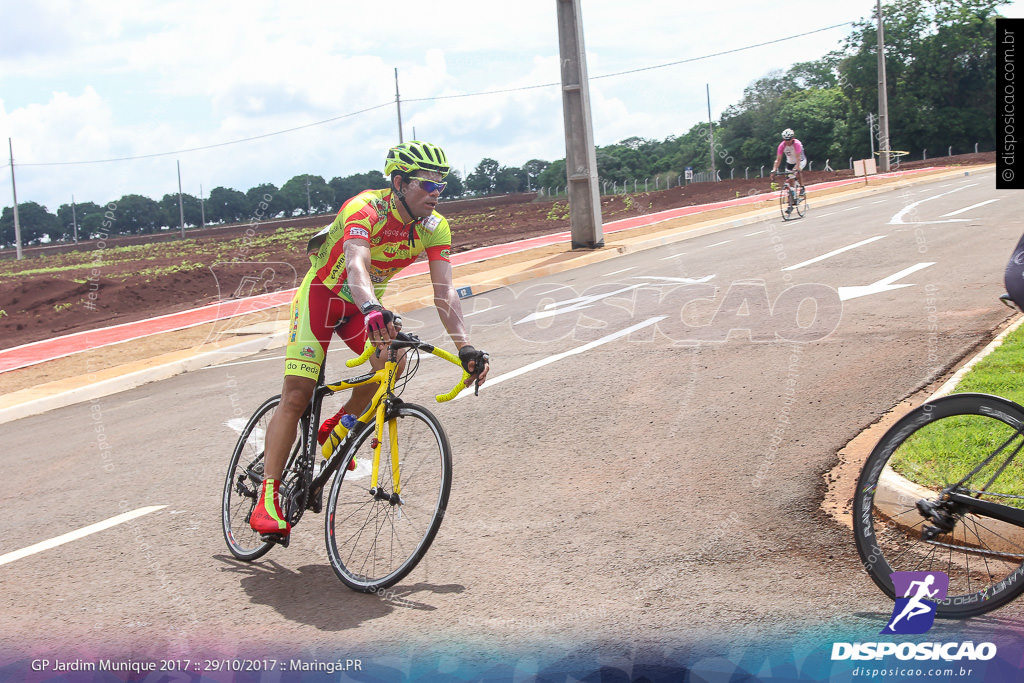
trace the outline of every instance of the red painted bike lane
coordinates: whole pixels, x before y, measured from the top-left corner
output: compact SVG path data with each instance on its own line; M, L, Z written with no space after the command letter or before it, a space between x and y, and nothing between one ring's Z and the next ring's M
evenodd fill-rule
M295 291L291 289L242 299L225 301L195 309L29 343L0 351L0 373L13 370L82 352L155 334L170 332L260 311L290 303ZM660 222L716 209L759 203L776 196L775 191L713 203L683 207L606 223L603 227L604 234L612 234L625 230L653 225ZM517 253L540 247L570 242L571 231L452 254L452 266L459 266ZM420 260L407 268L395 279L402 279L428 273L428 263ZM863 177L810 185L809 190L819 190L864 182ZM935 170L928 168L873 176L877 178L897 177Z

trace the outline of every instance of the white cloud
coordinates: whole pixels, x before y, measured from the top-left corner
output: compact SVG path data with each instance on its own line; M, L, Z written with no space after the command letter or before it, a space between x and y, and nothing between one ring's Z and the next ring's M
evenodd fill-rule
M560 81L556 9L551 0L522 0L514 5L456 0L430 6L408 0L393 0L385 6L365 0L326 4L302 0L285 5L267 0L251 0L243 5L190 0L121 5L93 0L40 0L5 7L5 19L18 28L0 47L0 135L13 138L16 163L64 162L162 153L214 145L211 149L127 162L88 165L18 166L19 198L51 205L75 197L102 202L130 192L156 197L177 190L176 160L181 162L184 190L194 194L221 184L243 190L264 181L280 185L296 174L310 172L327 178L381 168L383 155L397 139L394 69L399 68L404 133L442 143L457 167L471 171L484 156L515 166L533 158L553 160L564 156L560 88L529 88ZM706 86L710 88L712 117L740 99L744 87L773 69L820 58L849 34L848 26L767 47L608 78L600 76L705 56L869 16L875 0L797 0L780 6L745 0L707 4L651 0L640 10L613 0L587 0L582 6L596 142L604 146L634 135L654 139L683 133L707 118ZM232 145L223 145L379 107L322 125ZM507 89L513 92L449 99L445 96ZM1001 10L1008 16L1022 16L1017 2Z

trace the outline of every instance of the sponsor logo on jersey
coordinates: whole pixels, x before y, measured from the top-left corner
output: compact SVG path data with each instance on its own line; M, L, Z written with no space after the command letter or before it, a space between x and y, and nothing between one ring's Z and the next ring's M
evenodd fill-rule
M441 219L436 215L433 214L423 219L422 224L421 222L422 227L431 232L432 232L440 225Z

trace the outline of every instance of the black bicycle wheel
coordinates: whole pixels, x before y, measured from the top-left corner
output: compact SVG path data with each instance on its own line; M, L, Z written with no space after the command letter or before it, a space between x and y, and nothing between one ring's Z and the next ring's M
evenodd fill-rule
M392 411L393 416L385 426L381 443L377 491L371 488L375 426L371 424L356 435L333 482L327 504L325 519L326 544L331 565L342 582L356 591L373 592L394 585L416 567L434 540L446 510L452 479L452 459L448 439L439 421L426 409L414 404L402 403ZM397 430L400 493L395 495L392 462L391 429ZM356 457L357 467L353 472L347 469L348 460Z
M805 189L798 185L795 191L794 213L801 218L805 215L807 208L806 195L800 191Z
M250 517L260 495L260 488L264 475L264 440L267 427L280 401L280 396L274 396L259 407L245 425L233 452L225 481L222 499L222 529L229 549L236 558L247 561L255 560L267 553L274 544L262 540L261 535L249 528ZM298 475L296 469L301 440L296 438L284 475L280 494L282 501L287 501ZM302 511L292 509L293 525ZM294 507L285 503L290 510Z
M783 185L780 191L779 197L780 211L784 221L788 221L793 217L789 199L789 191L787 186Z
M868 457L860 476L853 504L853 524L858 552L871 578L889 597L896 597L891 572L942 571L950 578L947 597L936 605L938 617L965 618L993 610L1016 598L1024 589L1024 528L976 514L948 499L944 492L952 491L1004 506L1024 509L1024 435L1024 407L991 395L964 393L944 397L917 407L888 430Z

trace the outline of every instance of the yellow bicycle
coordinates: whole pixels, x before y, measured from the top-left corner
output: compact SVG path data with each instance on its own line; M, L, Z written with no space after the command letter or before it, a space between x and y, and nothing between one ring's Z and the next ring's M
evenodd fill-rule
M406 333L401 333L384 350L388 358L380 370L330 384L319 379L310 404L301 418L280 486L282 508L294 528L306 510L318 513L323 509L323 490L333 476L326 503L325 538L330 564L341 581L354 590L371 593L394 585L412 571L430 547L444 517L452 481L452 456L449 440L439 420L424 407L403 401L399 396L419 367L420 352L429 353L459 366L463 376L450 392L435 397L440 403L457 397L473 376L462 368L458 357ZM249 518L258 499L263 478L264 436L269 422L280 401L280 394L265 401L248 420L233 451L223 491L222 520L224 536L231 553L240 560L252 561L266 554L276 542L287 546L289 538L262 536L249 527ZM371 383L379 384L372 402L325 462L320 455L317 434L323 400L335 393ZM368 344L362 356L345 363L353 368L367 361L376 348ZM400 377L400 358L405 355L406 370ZM359 466L348 468L353 459Z

